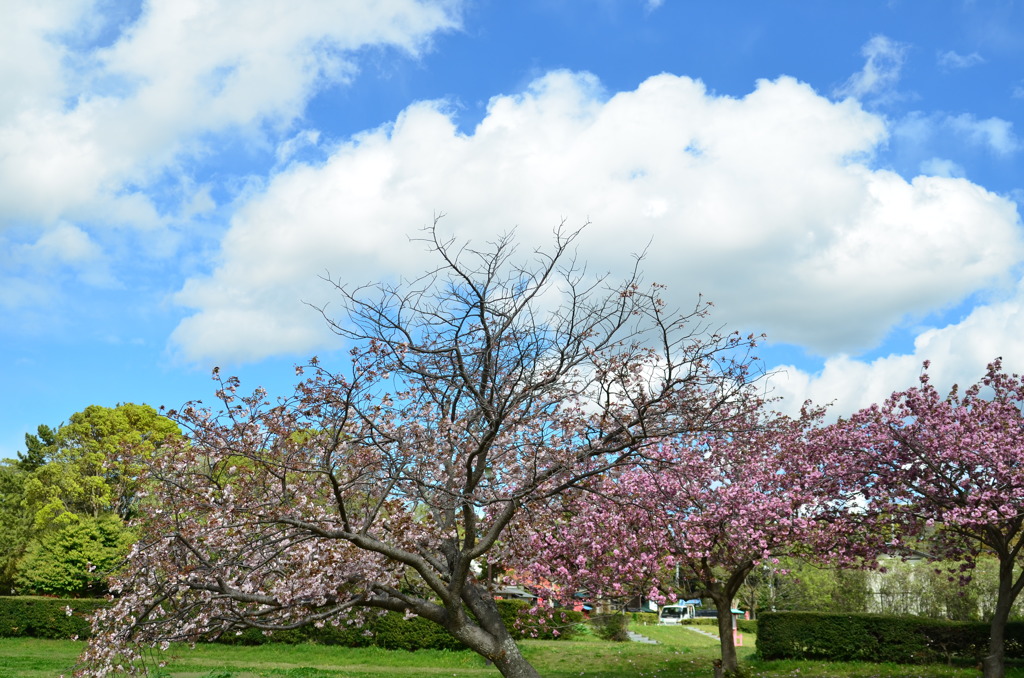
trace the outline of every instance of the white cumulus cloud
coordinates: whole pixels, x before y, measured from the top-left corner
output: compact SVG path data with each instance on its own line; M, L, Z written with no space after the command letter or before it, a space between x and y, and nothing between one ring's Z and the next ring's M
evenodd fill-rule
M978 119L969 114L948 117L947 125L957 133L975 145L986 147L997 154L1004 155L1020 150L1020 142L1014 133L1010 122L996 117L992 117L985 119Z
M458 26L458 3L443 0L386 0L370 3L353 0L325 3L308 0L256 0L240 3L217 0L156 0L144 3L141 14L111 27L114 4L77 0L56 0L44 3L5 3L0 37L0 141L0 229L13 226L46 229L66 221L155 228L188 205L157 205L148 189L178 172L181 159L204 156L214 134L259 137L266 130L287 129L319 87L349 81L358 69L357 51L370 46L390 47L415 55L422 51L436 32Z
M912 352L894 354L868 361L842 356L829 358L819 372L811 374L791 365L780 367L770 380L771 393L784 398L784 408L795 413L805 398L821 404L832 402L834 415L845 415L886 398L893 392L916 386L924 361L931 361L929 373L935 386L943 393L956 384L965 387L976 382L984 375L987 364L997 357L1003 357L1005 369L1024 373L1024 283L1011 298L975 308L964 320L944 327L925 330L916 337Z
M1005 274L1022 256L1016 205L962 178L921 175L910 180L871 165L872 152L887 140L886 121L863 110L854 99L834 102L791 78L760 82L745 98L710 94L699 81L665 74L648 79L635 90L608 95L592 75L557 71L535 81L525 92L492 98L485 118L471 131L460 131L444 101L412 104L392 123L341 142L322 164L291 163L235 214L212 272L189 280L175 299L193 310L172 335L175 350L186 360L253 360L280 353L308 354L331 342L321 318L300 302L329 303L332 291L317 277L324 272L357 284L400 273L412 275L431 265L420 246L406 240L440 211L444 232L480 243L514 227L526 247L542 244L563 218L572 226L592 220L579 252L592 271L621 271L650 242L645 268L649 280L667 283L677 305L689 306L699 291L717 304L716 319L822 352L859 351L876 344L895 323L956 301Z

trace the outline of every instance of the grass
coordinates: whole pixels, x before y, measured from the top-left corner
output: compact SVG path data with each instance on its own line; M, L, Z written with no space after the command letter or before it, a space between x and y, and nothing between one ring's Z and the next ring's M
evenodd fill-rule
M344 648L309 645L268 645L253 647L205 645L193 649L174 648L160 657L171 661L162 675L177 678L437 678L496 678L499 673L472 652L421 651L417 652L387 651L374 648ZM711 661L719 655L717 641L684 628L648 626L634 629L658 641L658 645L604 642L589 636L570 641L523 641L523 652L543 676L554 678L584 676L590 678L708 678L711 674ZM764 662L754 658L753 635L744 634L744 646L737 651L750 678L975 678L979 673L974 667L914 666L888 664L782 661ZM84 644L79 642L20 639L0 639L0 678L48 678L68 674ZM1024 678L1024 666L1008 669L1007 678Z

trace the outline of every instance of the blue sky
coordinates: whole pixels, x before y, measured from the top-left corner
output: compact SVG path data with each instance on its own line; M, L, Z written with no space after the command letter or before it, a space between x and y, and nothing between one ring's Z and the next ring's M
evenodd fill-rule
M554 225L590 223L580 251L594 270L619 272L650 242L646 277L669 284L672 302L686 308L700 292L716 303L715 318L728 327L769 334L761 355L778 372L772 387L791 404L809 397L847 412L912 384L927 358L940 385L974 382L994 356L1024 372L1024 240L1019 213L1024 196L1024 7L1014 1L685 2L681 0L405 0L306 2L52 0L46 3L4 2L0 36L0 402L0 458L23 449L23 435L42 423L56 425L88 405L140 402L171 407L213 393L208 371L216 365L274 393L288 393L296 365L313 355L340 360L339 345L310 306L332 300L323 272L355 284L415 273L430 265L422 250L406 239L442 211L446 233L479 242L514 227L524 247L542 243Z

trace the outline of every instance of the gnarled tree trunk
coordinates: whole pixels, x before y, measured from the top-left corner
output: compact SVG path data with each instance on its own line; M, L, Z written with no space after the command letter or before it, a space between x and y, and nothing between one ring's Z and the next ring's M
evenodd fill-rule
M495 657L491 658L497 668L505 678L540 678L540 674L536 670L523 656L517 644L509 638L501 644L499 652Z

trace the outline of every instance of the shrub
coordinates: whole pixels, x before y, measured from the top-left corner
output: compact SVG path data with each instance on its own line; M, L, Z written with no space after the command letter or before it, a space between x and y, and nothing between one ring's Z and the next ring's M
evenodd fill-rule
M738 619L737 622L737 629L742 633L758 634L758 624L757 620Z
M272 643L299 643L303 642L350 647L374 646L389 649L417 650L421 649L462 650L467 648L436 624L420 617L406 619L400 613L388 612L382 616L370 610L362 626L349 625L343 621L337 626L327 624L321 628L310 626L288 631L279 631L269 636L256 629L247 629L239 633L224 634L218 641L230 644L257 645ZM541 610L539 614L530 614L532 606L529 602L517 600L498 600L497 604L503 619L515 639L530 638L549 639L568 638L575 634L576 628L583 617L581 613L569 610Z
M532 613L530 611L533 607L528 601L518 600L497 600L497 605L503 620L515 639L533 638L538 639L568 639L576 635L578 626L585 618L581 612L560 608L542 608Z
M763 659L809 659L839 661L867 661L905 663L948 662L957 661L976 663L987 651L989 629L988 624L866 614L835 614L804 612L779 612L761 614L757 642L758 652ZM1024 657L1024 623L1012 622L1006 628L1006 651L1008 659Z
M590 622L596 635L604 640L620 642L628 640L627 627L629 619L625 614L619 613L605 614L595 615L590 618Z
M703 626L708 626L717 627L718 622L716 617L698 617L696 618L692 618L680 620L680 624L686 625Z
M310 625L287 631L276 631L268 636L258 629L246 629L240 632L229 632L218 638L217 642L236 645L260 645L276 643L296 644L306 642L324 645L332 645L348 647L361 647L374 646L386 649L397 649L413 651L423 649L461 650L466 648L435 623L419 617L405 619L401 613L389 612L381 615L369 610L366 616L365 623L359 626L348 624L343 620L336 626L329 623L320 628Z
M236 645L261 645L273 643L295 644L304 642L351 647L375 646L387 649L417 650L422 649L461 650L466 648L435 623L419 617L406 619L399 613L391 612L381 615L369 610L362 626L346 624L344 620L337 626L327 624L320 629L312 625L266 635L259 629L246 629L238 633L229 631L215 640L220 643ZM58 639L87 638L90 633L89 617L99 608L109 604L103 599L65 599L38 597L0 597L0 637L28 637ZM572 637L583 618L582 613L570 610L542 609L539 614L530 614L531 603L515 600L499 600L497 604L503 619L516 639L529 638L551 639ZM66 613L70 606L72 615Z
M630 616L632 623L643 625L657 625L659 620L657 613L643 612L631 612Z
M463 650L467 649L462 643L454 638L438 625L421 617L406 618L402 615L392 611L381 616L376 616L371 613L368 617L368 623L361 628L349 629L350 633L345 635L346 640L350 639L352 631L367 642L359 644L371 645L391 650L404 650L413 651L423 649L448 650ZM320 630L308 626L314 633L313 642L323 642L316 637L315 632ZM367 636L365 632L373 634ZM345 644L352 646L350 642Z
M0 597L0 637L28 637L54 639L85 638L89 636L90 626L87 618L93 614L95 610L108 604L102 599L64 599L26 596ZM73 612L70 616L66 613L68 608Z

